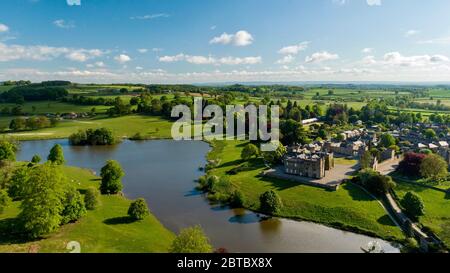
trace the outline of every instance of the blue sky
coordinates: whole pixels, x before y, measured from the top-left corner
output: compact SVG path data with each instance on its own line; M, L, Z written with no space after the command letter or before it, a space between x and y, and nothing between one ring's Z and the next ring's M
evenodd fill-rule
M202 82L291 81L450 81L450 0L205 0L9 0L0 2L0 80L25 79L36 81L52 79L66 79L78 82L194 83Z

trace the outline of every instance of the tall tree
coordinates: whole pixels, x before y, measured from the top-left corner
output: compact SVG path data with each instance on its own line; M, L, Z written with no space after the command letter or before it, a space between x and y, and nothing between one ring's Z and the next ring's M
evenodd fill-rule
M62 146L59 144L55 144L50 151L50 152L47 159L52 163L56 164L57 165L63 165L65 162L65 160Z
M106 164L101 170L101 176L102 180L100 190L104 194L116 194L121 191L123 187L121 179L125 174L122 168L118 162L113 160L109 160Z

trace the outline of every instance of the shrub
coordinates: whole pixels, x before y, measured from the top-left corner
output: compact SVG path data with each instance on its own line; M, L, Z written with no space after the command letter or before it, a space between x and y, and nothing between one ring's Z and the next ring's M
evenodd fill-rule
M149 215L149 210L145 201L143 198L139 198L131 203L128 210L128 215L135 220L142 220L147 216Z
M70 187L66 190L65 197L63 203L64 208L61 214L62 217L61 224L65 224L77 221L86 214L86 210L83 198L79 191L72 187Z
M122 168L118 162L113 160L109 160L106 164L101 170L101 176L102 180L100 190L102 194L116 194L121 191L123 187L122 184L121 179L125 174Z
M34 164L37 164L41 162L41 157L38 155L34 155L32 158L31 162Z
M279 211L282 207L282 202L280 198L277 193L272 190L271 190L264 193L260 196L261 209L263 212L271 214L279 212Z
M418 217L424 215L425 211L424 203L423 202L421 198L416 194L412 192L407 192L401 201L401 204L405 210L408 215L414 219L418 219Z
M99 204L99 191L95 188L92 187L87 189L84 197L84 201L86 209L90 210L94 210Z
M242 193L241 191L237 190L235 191L234 191L233 195L232 195L230 204L231 206L236 208L240 208L244 207L245 201L245 197Z
M247 144L241 152L241 158L244 160L248 160L253 157L257 157L259 154L259 150L255 145L250 143L251 144Z
M175 238L169 250L172 253L210 253L214 250L210 244L209 240L200 226L195 226L193 227L187 228L180 231L179 235Z
M4 190L0 190L0 214L2 214L3 213L5 208L9 205L10 201L10 199L6 191Z
M16 159L17 146L14 144L8 141L2 140L0 140L0 161L15 161Z
M420 174L420 167L423 160L426 156L425 154L410 153L406 153L403 160L401 161L399 165L398 170L405 175L412 176L419 176Z
M382 175L374 171L370 170L365 170L359 173L359 175L362 186L364 187L370 192L375 195L380 196L381 196L387 193L392 189L395 187L395 183L393 182L391 177Z

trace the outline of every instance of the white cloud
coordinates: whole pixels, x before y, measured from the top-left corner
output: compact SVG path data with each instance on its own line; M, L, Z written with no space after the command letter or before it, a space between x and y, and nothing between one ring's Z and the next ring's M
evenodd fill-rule
M368 0L366 1L369 6L381 6L382 2L381 0Z
M81 0L68 0L66 1L69 6L80 6L81 4Z
M0 23L0 33L4 32L8 32L9 31L9 27L7 25Z
M58 19L53 22L54 25L60 28L67 29L73 28L75 27L75 23L72 21L70 21L68 22L63 19Z
M217 58L210 56L200 56L186 55L181 53L176 55L170 56L164 56L159 58L159 62L165 62L169 63L174 62L185 61L192 64L201 65L209 64L210 65L239 65L248 64L246 65L261 63L262 59L261 57L242 57L244 58L236 57L225 57Z
M433 39L420 41L417 43L422 44L434 44L445 45L449 45L450 43L450 36L446 37L441 37Z
M278 62L275 63L280 64L285 64L292 63L295 59L296 58L292 55L287 55L282 58L276 61Z
M228 44L232 44L236 46L247 46L252 44L254 40L253 36L248 32L244 30L240 30L234 34L223 33L222 35L215 37L214 38L210 40L210 44L222 44L226 45Z
M128 62L132 60L131 59L128 55L122 54L119 55L114 57L115 60L120 63L123 64Z
M388 65L405 66L417 67L418 66L425 66L449 61L449 58L443 55L422 55L408 56L404 56L398 52L390 52L385 54L383 58L384 63Z
M214 30L218 27L215 25L214 25L210 27L210 30Z
M406 31L404 35L404 36L408 38L416 35L420 33L420 31L418 30L412 29L407 31Z
M138 52L142 54L149 52L148 51L148 49L144 48L140 48L142 49L138 49Z
M342 5L344 5L348 3L348 0L332 0L333 4Z
M367 54L369 54L373 52L375 50L372 48L364 48L362 51L362 53Z
M317 52L305 58L305 62L308 63L317 63L325 61L334 60L338 59L340 57L336 54L333 54L326 51L321 51L323 52Z
M170 17L170 15L166 13L159 13L157 14L149 14L141 16L136 16L130 17L130 19L135 20L150 20L160 18L166 18Z
M377 61L376 61L374 56L367 56L363 58L362 63L365 65L373 65L377 63Z
M310 42L302 42L296 45L286 46L282 48L277 52L280 54L284 54L295 55L299 53L300 51L304 51L308 46Z
M0 62L5 62L17 60L27 60L42 61L51 60L55 58L63 56L68 59L74 61L83 62L95 58L100 57L108 52L102 50L96 49L78 49L62 47L55 47L39 45L33 46L13 45L9 45L0 42Z
M169 63L172 62L176 62L184 60L185 56L183 53L180 53L180 54L172 56L164 56L159 58L160 63L161 62L165 62Z
M95 67L102 68L106 66L104 62L98 61L100 62L96 62L93 64L87 64L86 66L89 68L93 68Z
M152 51L155 52L159 52L165 50L162 48L152 48Z

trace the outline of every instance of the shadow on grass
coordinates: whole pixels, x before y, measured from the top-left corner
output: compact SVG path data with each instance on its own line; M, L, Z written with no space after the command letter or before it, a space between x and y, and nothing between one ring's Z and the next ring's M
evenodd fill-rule
M381 217L376 221L380 224L388 226L396 226L388 215L385 215Z
M374 199L370 196L364 191L358 187L354 185L347 183L346 183L342 185L343 190L344 189L347 190L351 198L356 201L371 201Z
M105 220L102 222L108 225L112 225L129 224L135 222L135 219L131 218L133 217L126 216L122 216L124 217L120 217L110 218Z
M17 218L6 218L8 219L4 219L0 220L0 245L15 244L21 244L36 241L39 239L34 240L27 237L22 233L20 231L20 225Z
M445 199L450 200L450 190L447 190L447 191L445 195Z

